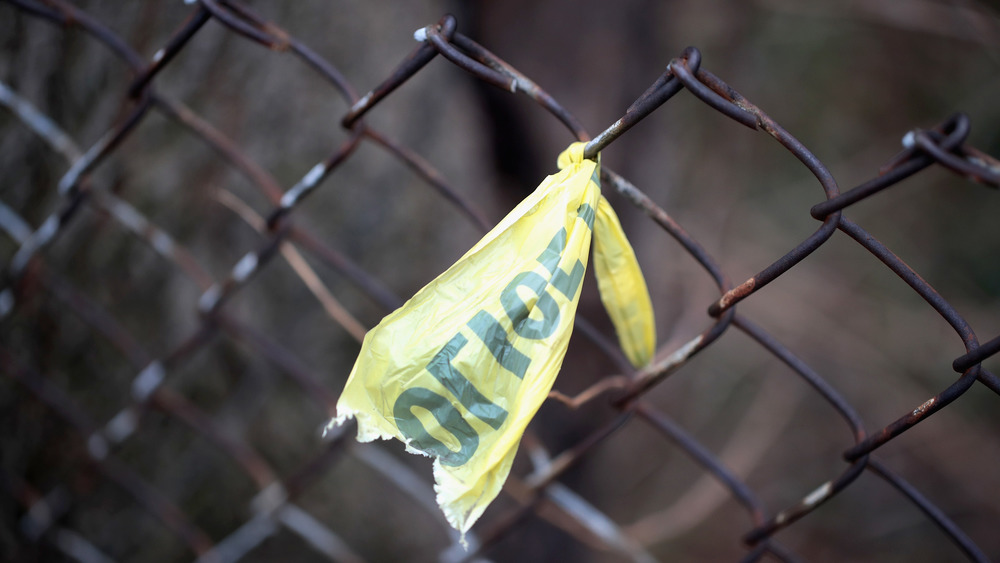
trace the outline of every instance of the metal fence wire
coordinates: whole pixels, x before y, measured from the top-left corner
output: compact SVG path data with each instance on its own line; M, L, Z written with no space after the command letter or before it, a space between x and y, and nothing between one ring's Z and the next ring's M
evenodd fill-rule
M1000 162L968 144L971 119L962 113L904 135L902 149L871 178L843 191L822 161L774 119L717 75L695 47L683 49L613 125L592 138L570 111L531 79L462 32L452 15L431 24L405 57L381 37L354 37L350 20L332 32L362 41L352 59L331 61L279 22L238 0L197 0L169 6L185 17L168 37L147 3L95 4L94 14L66 0L6 0L0 11L8 43L59 43L62 57L46 63L41 55L6 67L10 82L0 84L4 162L0 370L3 425L3 557L7 560L147 561L360 560L499 560L836 559L988 559L1000 557L997 408L1000 380L988 367L1000 348L1000 337L980 337L957 309L876 236L883 211L857 213L875 227L871 232L846 216L863 203L905 190L910 177L936 174L949 191L933 193L932 212L946 216L950 200L979 189L987 210L954 223L962 230L996 222L996 189L1000 184ZM505 491L471 532L467 551L436 507L428 463L392 443L357 444L353 425L320 439L366 329L452 261L511 206L500 191L458 186L448 176L471 177L461 149L420 143L421 135L474 131L483 125L448 107L471 82L436 57L499 89L488 96L527 97L535 120L553 119L587 145L588 157L627 140L629 131L669 100L695 100L737 123L724 122L691 101L685 108L706 127L757 132L746 144L775 140L820 185L808 214L820 226L800 241L779 229L784 255L735 256L717 244L726 218L671 215L661 186L634 184L614 171L620 154L605 154L601 181L634 236L665 335L652 365L635 372L623 358L587 293L562 376L526 435ZM863 289L869 283L913 290L904 322L912 333L850 340L873 297ZM845 283L833 273L863 269L844 302L822 302L782 282L825 260L836 264L804 285ZM304 75L314 96L308 107L280 108L281 89ZM958 232L945 246L925 244L925 255L996 248ZM278 134L284 121L327 139L324 150ZM262 57L277 57L284 73L248 79ZM697 290L682 290L670 277L693 264ZM407 88L430 74L431 100L414 101ZM246 68L221 67L213 57L223 50L248 61ZM345 76L380 76L365 94ZM126 38L107 19L138 21ZM996 309L972 314L995 332ZM923 349L945 341L951 363ZM753 159L736 160L743 176L755 175ZM896 277L863 270L874 258ZM922 196L892 200L892 214ZM692 317L675 302L697 301ZM39 90L39 80L56 80L55 90ZM997 257L975 257L995 270ZM713 147L687 149L690 159Z

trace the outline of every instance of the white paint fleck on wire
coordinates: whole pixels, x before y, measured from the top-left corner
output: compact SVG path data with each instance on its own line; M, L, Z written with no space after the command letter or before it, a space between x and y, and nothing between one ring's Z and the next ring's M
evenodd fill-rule
M198 306L199 311L206 313L212 310L216 305L219 299L221 291L218 284L214 284L206 290L199 299Z
M88 452L91 456L93 458L100 461L106 458L109 450L109 445L101 433L95 432L88 437L87 446Z
M132 434L137 427L138 421L138 417L136 411L133 407L129 407L122 410L109 421L105 427L105 435L112 443L119 443Z
M16 276L20 275L38 249L48 243L55 235L58 231L60 223L58 215L52 214L46 220L21 247L10 261L10 271Z
M286 501L288 497L286 490L280 482L276 481L268 486L254 497L250 502L251 510L256 514L272 514L280 508Z
M117 198L109 198L111 210L115 217L126 227L141 236L148 227L149 224L146 218L131 205Z
M153 361L142 370L132 383L132 394L134 399L139 402L145 402L148 398L162 382L165 376L165 371L162 364L158 361Z
M280 200L280 207L286 209L292 207L295 203L297 199L299 194L299 190L301 183L294 186L283 195Z
M828 497L832 489L832 483L828 481L807 495L803 502L806 507L811 507Z
M50 215L37 231L35 235L37 245L39 246L47 244L54 236L58 231L60 224L60 218L56 215Z
M241 258L239 262L234 267L232 273L232 278L235 282L240 283L244 282L255 270L258 264L258 258L256 253L250 252Z
M648 373L662 373L686 361L690 354L703 342L703 335L699 335L694 338L669 355L666 359L648 368L644 371Z
M58 193L64 195L78 183L80 177L91 167L98 156L106 149L112 138L112 133L107 133L90 148L81 158L77 159L66 173L60 180L58 184Z
M362 108L366 107L369 103L374 94L374 91L369 91L351 107L349 113L354 113L358 112Z
M310 169L308 173L294 186L283 195L280 201L281 208L291 208L302 196L306 192L312 189L323 177L327 171L325 163L319 163Z
M326 171L326 165L323 163L319 163L310 170L303 179L302 183L309 187L313 186L322 178Z
M31 540L36 541L50 528L53 522L53 512L52 503L49 498L55 494L59 489L57 488L51 493L39 499L32 504L21 521L20 526L22 532Z
M530 92L535 85L530 81L518 76L514 76L512 87L512 92L513 92L519 89L525 92Z
M174 244L172 238L164 232L160 230L155 230L151 236L151 243L154 249L159 253L169 258L173 256L174 248Z
M937 398L933 397L922 404L912 411L912 416L918 416L922 415L931 407L935 404Z

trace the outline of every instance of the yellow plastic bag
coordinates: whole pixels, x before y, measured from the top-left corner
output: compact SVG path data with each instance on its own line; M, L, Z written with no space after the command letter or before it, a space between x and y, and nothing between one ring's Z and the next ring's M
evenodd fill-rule
M358 358L337 405L337 416L330 424L341 424L350 417L358 418L358 441L397 438L405 443L409 452L433 456L436 497L449 523L464 534L498 494L509 473L522 434L550 390L564 358L572 330L592 237L595 232L595 260L600 292L628 358L638 367L650 360L656 340L649 294L634 254L609 203L600 195L598 162L583 158L584 143L574 143L558 157L559 173L550 176L466 254L366 335Z

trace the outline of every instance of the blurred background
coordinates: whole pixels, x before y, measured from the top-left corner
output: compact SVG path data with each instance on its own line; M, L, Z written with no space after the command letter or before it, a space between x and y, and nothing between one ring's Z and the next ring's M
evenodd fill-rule
M844 191L875 176L911 128L930 128L959 110L972 119L971 145L1000 155L1000 13L995 5L971 0L753 1L356 2L254 0L248 4L331 62L361 94L382 82L414 47L413 32L452 12L459 29L538 83L595 134L614 122L688 44L701 48L703 65L755 103L823 160ZM143 408L136 430L111 448L112 469L91 460L86 437L64 412L102 427L130 404L133 380L149 360L171 358L203 325L196 306L204 288L97 207L84 205L17 283L16 304L0 322L0 428L0 559L18 561L76 559L61 528L113 561L177 561L196 557L178 534L134 500L137 479L166 499L211 542L258 537L240 561L326 560L325 552L292 526L246 531L266 485L170 408ZM359 349L358 340L304 282L302 267L282 254L222 306L229 317L280 347L285 366L245 331L224 330L168 366L157 406L179 396L225 438L250 450L279 478L311 475L295 506L350 547L344 552L371 561L433 561L454 541L420 501L429 494L430 463L393 443L329 448L318 432L333 412L287 375L307 371L336 400ZM950 364L965 348L948 324L888 269L841 232L811 256L738 307L802 358L852 403L871 433L913 409L956 380ZM825 196L809 172L766 134L741 127L683 91L602 152L603 163L633 182L690 232L738 284L792 249L819 226L807 211ZM773 516L843 470L842 452L854 443L850 429L827 403L774 357L742 334L732 330L647 395L649 403L672 417L750 487ZM369 126L422 157L494 223L543 179L573 136L529 99L486 86L439 56L365 116ZM331 86L290 53L271 51L210 20L155 80L157 91L190 107L287 189L350 138L339 122L349 107ZM477 242L481 231L398 158L375 143L365 142L291 215L294 223L351 260L399 298L408 298ZM637 559L734 561L747 553L740 537L753 526L743 508L680 450L642 423L631 420L558 481L618 525ZM214 281L223 281L241 257L268 241L250 222L273 206L244 176L185 127L153 111L90 176L91 189L125 200L183 247ZM986 342L1000 331L1000 193L934 167L844 212L895 252L949 301ZM995 394L977 384L956 402L877 451L873 456L909 481L957 523L991 558L1000 558L1000 412ZM133 74L109 50L79 29L62 29L4 2L0 4L0 81L46 114L85 151L120 119ZM918 509L873 474L864 473L842 494L776 536L790 551L810 561L956 560L963 555ZM656 308L661 358L712 324L705 310L719 295L711 279L681 247L628 201L606 190L636 251ZM64 204L56 188L69 164L9 111L0 110L0 202L34 229ZM542 508L481 554L491 560L617 561L630 559ZM175 0L73 1L149 60L195 8ZM618 412L601 397L576 410L548 400L521 448L557 455L614 418ZM351 317L367 329L390 311L331 265L304 251L302 260ZM619 369L577 332L555 389L572 396ZM81 297L141 350L125 354L70 304ZM580 312L608 336L613 335L589 272ZM518 506L517 495L502 494L473 531L489 530ZM33 532L38 499L47 499L53 527ZM9 265L20 243L0 235L0 262ZM61 390L55 410L28 380ZM511 475L522 480L534 467L522 450ZM392 474L417 480L396 487Z

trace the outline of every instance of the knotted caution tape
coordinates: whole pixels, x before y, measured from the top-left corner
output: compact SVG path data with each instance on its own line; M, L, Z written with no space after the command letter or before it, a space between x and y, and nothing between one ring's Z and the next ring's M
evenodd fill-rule
M464 256L368 333L337 407L337 416L329 425L339 425L352 416L358 420L358 441L395 438L404 442L408 451L434 457L437 500L449 523L464 534L498 494L509 473L520 440L530 420L546 398L561 367L571 334L593 233L595 271L602 300L615 327L619 342L632 364L639 368L651 360L655 344L655 329L650 296L633 251L610 204L600 193L600 163L583 157L585 143L574 143L558 157L559 173L548 177Z

